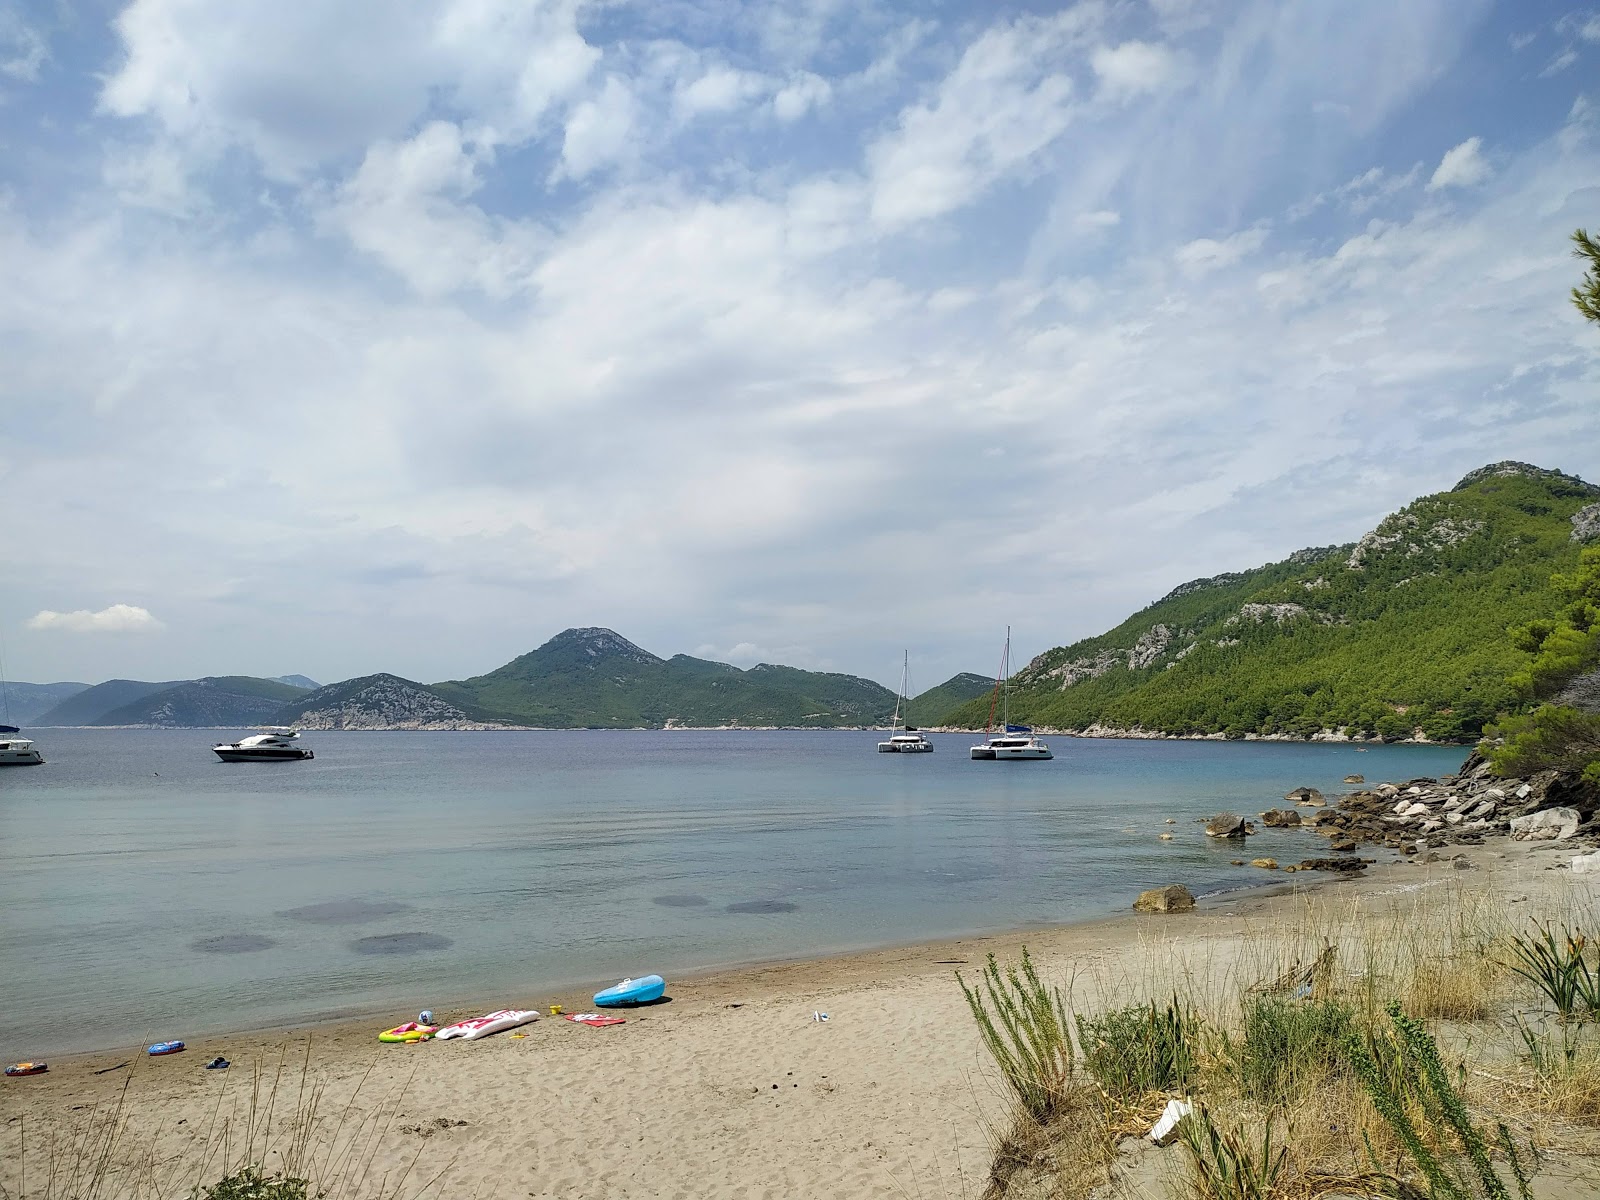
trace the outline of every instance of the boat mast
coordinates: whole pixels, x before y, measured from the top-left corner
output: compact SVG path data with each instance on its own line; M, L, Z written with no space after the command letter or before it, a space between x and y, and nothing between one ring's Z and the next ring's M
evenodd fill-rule
M899 728L900 712L902 701L906 699L905 694L906 690L909 652L907 648L904 653L902 676L900 687L897 696L896 708L892 720L891 737L897 733Z
M1002 689L1003 699L1003 718L1002 733L1009 733L1009 658L1010 628L1008 625L1003 655L1003 677L1004 681Z

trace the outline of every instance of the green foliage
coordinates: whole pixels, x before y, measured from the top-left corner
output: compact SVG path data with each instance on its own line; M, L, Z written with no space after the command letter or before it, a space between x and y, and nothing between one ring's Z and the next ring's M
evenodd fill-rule
M1551 580L1552 591L1562 606L1556 619L1534 621L1511 630L1514 647L1533 655L1532 661L1512 676L1511 683L1523 695L1542 699L1555 694L1577 676L1600 665L1600 546L1582 550L1577 568L1569 574L1555 574Z
M1084 1067L1105 1092L1116 1099L1132 1101L1148 1093L1185 1088L1195 1071L1194 1050L1201 1026L1198 1018L1175 998L1159 1010L1153 1001L1113 1011L1091 1018L1076 1018Z
M1351 1011L1336 1001L1298 1001L1279 996L1253 996L1246 999L1242 1043L1226 1045L1244 1091L1262 1103L1283 1104L1342 1068L1344 1047L1354 1026Z
M1308 736L1324 728L1389 739L1410 738L1417 729L1433 740L1474 740L1499 713L1520 706L1520 697L1507 678L1526 661L1504 631L1562 619L1550 575L1579 567L1579 551L1571 541L1571 515L1600 496L1600 489L1572 477L1501 463L1467 477L1454 491L1422 498L1385 520L1359 545L1303 551L1280 563L1184 585L1103 635L1048 651L1013 676L1012 718L1043 726L1080 729L1096 724L1187 734ZM988 700L980 697L943 718L946 723L982 727ZM1246 610L1246 605L1295 605L1291 608Z
M1500 1122L1489 1135L1475 1126L1461 1096L1439 1056L1436 1043L1421 1022L1404 1014L1397 1002L1388 1006L1392 1030L1351 1037L1346 1044L1346 1055L1366 1089L1375 1110L1388 1125L1427 1184L1426 1194L1399 1176L1387 1172L1368 1139L1367 1147L1375 1167L1384 1174L1390 1195L1407 1199L1426 1195L1435 1200L1511 1200L1511 1193L1492 1163L1491 1151L1498 1148L1507 1160L1520 1200L1533 1200L1522 1157L1506 1125Z
M1559 940L1549 927L1541 927L1532 935L1513 935L1509 942L1510 957L1507 965L1516 974L1532 983L1555 1007L1563 1019L1600 1020L1600 966L1592 967L1588 961L1588 944L1583 932L1563 929Z
M1048 1124L1068 1094L1075 1066L1065 1005L1058 989L1050 989L1040 980L1025 946L1019 966L1008 964L1003 972L991 952L977 984L970 989L958 971L956 975L984 1042L1024 1110L1039 1124Z
M1600 245L1584 229L1579 228L1570 236L1574 244L1573 256L1587 263L1587 269L1581 285L1572 289L1572 301L1586 319L1600 323Z
M906 716L913 725L930 725L938 723L941 717L959 705L980 696L988 697L994 688L994 679L971 673L962 673L912 698Z
M1195 1110L1180 1123L1181 1140L1189 1156L1190 1175L1194 1193L1201 1200L1269 1200L1273 1195L1287 1157L1287 1147L1274 1147L1271 1120L1262 1121L1259 1145L1248 1142L1242 1130L1220 1127L1205 1105L1196 1105Z
M265 1177L258 1166L247 1166L194 1194L198 1200L308 1200L308 1180L276 1174Z
M1569 707L1546 704L1529 714L1508 716L1485 730L1489 737L1502 739L1499 745L1488 743L1483 747L1494 770L1503 777L1522 777L1549 768L1577 773L1590 784L1600 785L1600 714L1588 714Z

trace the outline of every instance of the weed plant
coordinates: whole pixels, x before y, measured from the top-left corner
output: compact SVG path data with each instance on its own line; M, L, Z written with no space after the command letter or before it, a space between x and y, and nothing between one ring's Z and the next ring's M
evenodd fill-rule
M1066 1005L1059 989L1051 989L1041 981L1025 946L1018 965L1008 965L1003 971L992 952L975 986L969 987L958 971L956 976L984 1042L1020 1105L1037 1124L1049 1124L1072 1084L1075 1062Z
M1582 932L1563 929L1560 940L1549 927L1541 927L1532 935L1514 935L1508 940L1509 960L1507 964L1512 971L1531 983L1553 1004L1563 1020L1600 1020L1600 968L1592 967L1586 959L1587 940Z
M1334 1000L1300 1001L1269 995L1246 998L1243 1014L1243 1038L1236 1043L1224 1034L1223 1042L1226 1058L1234 1067L1242 1093L1261 1103L1272 1106L1285 1104L1343 1067L1343 1047L1353 1028L1353 1014L1343 1003Z
M1195 1050L1203 1026L1192 1010L1175 997L1164 1007L1158 1008L1154 1001L1117 1010L1094 1017L1077 1016L1077 1026L1084 1067L1108 1096L1127 1103L1149 1093L1185 1090L1195 1073Z
M1274 1146L1273 1123L1270 1119L1261 1121L1259 1141L1248 1138L1243 1129L1220 1126L1209 1108L1200 1103L1180 1124L1181 1140L1187 1153L1192 1194L1199 1200L1268 1200L1277 1194L1277 1187L1284 1170L1288 1151L1281 1145Z

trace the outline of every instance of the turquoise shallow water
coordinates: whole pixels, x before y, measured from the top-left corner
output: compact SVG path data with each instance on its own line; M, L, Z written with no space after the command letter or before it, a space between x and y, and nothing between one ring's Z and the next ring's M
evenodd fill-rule
M221 731L43 730L35 738L49 763L0 773L0 1057L15 1058L392 1009L396 1019L462 999L506 1004L574 983L846 950L1098 916L1127 908L1137 890L1177 880L1200 892L1263 883L1261 872L1228 864L1239 852L1204 838L1194 820L1226 807L1254 814L1300 784L1338 793L1348 772L1376 781L1451 772L1463 759L1461 748L1051 739L1058 756L1048 763L976 763L966 757L970 736L936 735L934 755L877 755L873 732L699 732L307 733L318 758L305 764L220 764L208 750ZM1249 851L1295 859L1322 847L1303 834L1262 831ZM1159 842L1170 816L1177 839Z

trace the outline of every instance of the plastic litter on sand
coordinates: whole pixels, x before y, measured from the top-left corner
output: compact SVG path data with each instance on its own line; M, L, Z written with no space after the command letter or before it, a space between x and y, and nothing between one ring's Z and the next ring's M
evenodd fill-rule
M814 1011L812 1015L812 1021L820 1023L826 1023L829 1019L829 1014L825 1012Z

